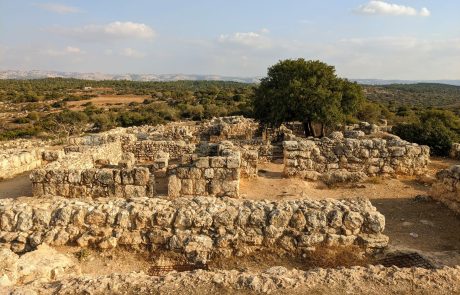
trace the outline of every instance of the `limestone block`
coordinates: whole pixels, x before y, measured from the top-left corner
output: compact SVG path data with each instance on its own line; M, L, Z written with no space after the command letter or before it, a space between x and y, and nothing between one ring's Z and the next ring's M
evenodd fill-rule
M195 162L195 166L198 168L208 168L209 166L209 157L201 157Z
M182 179L181 182L181 193L185 195L193 195L194 193L194 183L192 179Z
M173 197L179 197L182 189L181 179L179 178L175 175L171 175L168 179L168 196Z
M206 168L204 172L204 176L206 179L210 179L214 178L214 169L212 168L208 168L207 169Z
M207 184L206 180L202 179L197 179L199 180L195 180L195 188L194 186L195 192L193 192L197 195L206 195L206 190Z
M134 185L140 186L144 186L148 184L149 179L150 175L149 170L146 168L137 168L133 170L134 174Z
M192 167L191 169L190 167L190 178L195 179L201 179L202 177L202 169L198 168L196 168Z
M213 168L221 168L225 166L226 165L226 161L225 157L211 157L210 160L210 166Z
M134 198L145 197L146 195L146 186L129 185L125 185L127 186L124 186L124 194L125 198Z
M210 193L216 195L217 195L221 194L222 190L222 182L221 180L213 179L210 183Z
M238 157L228 157L227 160L227 167L230 168L239 168L240 166L240 158Z

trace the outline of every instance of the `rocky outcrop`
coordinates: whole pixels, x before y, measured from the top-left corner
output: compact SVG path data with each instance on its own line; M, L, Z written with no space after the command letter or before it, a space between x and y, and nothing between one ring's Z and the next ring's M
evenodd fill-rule
M0 291L4 288L25 284L45 282L61 279L69 275L77 275L81 272L78 267L70 257L59 253L45 244L38 246L37 250L19 256L7 248L0 248Z
M152 248L163 248L184 253L191 262L205 262L213 257L222 256L243 255L257 250L270 248L275 250L301 254L323 244L341 246L357 244L370 251L386 247L389 238L382 234L385 226L385 219L368 200L329 200L317 201L307 200L274 202L262 201L245 201L200 197L198 198L180 198L172 201L160 199L139 198L130 200L125 199L73 200L59 198L34 200L26 199L18 200L6 199L0 200L0 242L9 245L14 252L28 251L41 244L60 245L76 243L83 247L92 245L101 248L112 248L121 245L135 247L148 246Z

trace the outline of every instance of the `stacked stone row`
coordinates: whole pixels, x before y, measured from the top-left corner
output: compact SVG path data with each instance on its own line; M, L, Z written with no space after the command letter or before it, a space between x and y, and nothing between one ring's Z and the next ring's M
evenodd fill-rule
M316 175L336 170L346 170L350 172L362 172L368 176L404 174L405 175L417 175L423 173L429 161L429 148L426 146L421 146L396 139L388 140L380 138L365 139L343 138L342 133L336 133L334 138L325 138L313 140L306 140L298 138L294 141L284 141L284 154L285 174L288 176L298 176L308 178L312 178Z
M137 160L142 161L152 161L156 160L156 155L162 152L167 153L171 159L176 159L180 157L185 154L192 154L195 150L195 144L189 144L183 141L156 141L146 140L144 141L138 141L131 144L125 145L123 147L124 152L130 152L135 155Z
M320 201L304 200L274 202L262 201L240 201L227 198L221 199L201 197L170 200L142 198L130 200L123 199L101 200L76 200L57 198L28 201L8 199L0 200L0 242L10 245L12 250L16 252L26 251L45 243L56 246L60 245L77 244L82 247L91 246L102 248L111 248L119 246L161 248L185 253L187 258L193 262L205 262L212 257L219 256L243 255L257 250L268 249L294 254L304 251L311 251L314 247L326 244L339 246L357 244L368 250L379 249L387 245L388 238L382 234L385 226L385 218L366 200L324 200Z
M69 198L96 198L100 197L121 198L146 197L153 197L155 194L155 186L154 177L147 168L137 168L129 169L109 168L97 169L93 168L91 169L68 169L54 170L38 169L33 172L30 177L32 183L34 196L59 196Z

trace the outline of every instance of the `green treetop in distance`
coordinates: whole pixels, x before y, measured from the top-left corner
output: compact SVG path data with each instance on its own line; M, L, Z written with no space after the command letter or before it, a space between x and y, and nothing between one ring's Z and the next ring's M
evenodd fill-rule
M255 117L268 126L273 127L279 127L283 122L298 121L303 122L306 136L317 136L313 123L318 123L322 126L320 136L324 136L325 128L334 126L344 121L346 116L354 114L364 99L361 87L356 83L337 77L334 67L319 61L307 61L301 58L294 60L290 59L281 61L269 68L267 77L263 78L255 92L253 100Z

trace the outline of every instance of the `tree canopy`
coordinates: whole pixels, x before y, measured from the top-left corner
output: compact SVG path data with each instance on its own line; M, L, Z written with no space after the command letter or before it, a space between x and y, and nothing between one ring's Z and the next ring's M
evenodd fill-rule
M294 60L290 59L281 61L268 69L268 76L263 78L254 95L254 114L261 122L273 127L279 127L282 123L292 121L299 121L303 122L306 136L317 136L313 123L321 123L321 136L325 129L345 120L345 116L356 112L364 97L361 87L356 83L337 77L334 67L319 61L308 61L302 58Z

